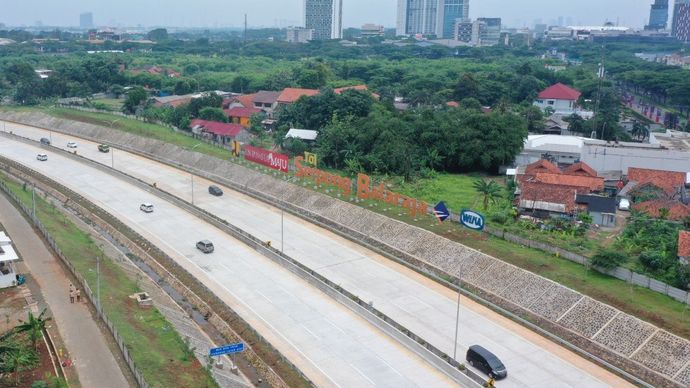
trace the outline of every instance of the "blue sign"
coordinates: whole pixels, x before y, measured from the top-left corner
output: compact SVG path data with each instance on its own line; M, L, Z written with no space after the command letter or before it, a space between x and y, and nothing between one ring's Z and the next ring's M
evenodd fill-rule
M220 356L220 355L236 353L244 351L244 343L235 343L219 347L210 349L210 356Z
M433 211L436 218L441 222L445 221L450 215L450 213L447 208L444 202L440 202L434 207Z
M475 230L480 231L484 229L485 221L484 217L480 214L471 210L463 210L460 215L460 219L459 220L462 225L468 228Z

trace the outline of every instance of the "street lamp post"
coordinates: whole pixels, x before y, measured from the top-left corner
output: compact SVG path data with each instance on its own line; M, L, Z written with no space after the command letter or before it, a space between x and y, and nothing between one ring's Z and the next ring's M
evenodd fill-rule
M281 253L283 253L284 249L284 204L281 204ZM282 195L282 202L285 203L285 199L286 193L288 191L284 191ZM297 178L293 176L292 178L287 178L286 182L290 183L293 179Z
M111 168L115 169L114 168L114 148L111 148Z
M97 308L99 312L101 311L101 307L100 288L100 256L97 256L97 304Z
M461 284L459 284L458 287L458 291L457 306L456 315L455 336L453 358L453 359L457 361L458 336L459 327L460 305L460 294Z
M190 174L191 180L191 201L193 206L194 204L194 175L192 174Z

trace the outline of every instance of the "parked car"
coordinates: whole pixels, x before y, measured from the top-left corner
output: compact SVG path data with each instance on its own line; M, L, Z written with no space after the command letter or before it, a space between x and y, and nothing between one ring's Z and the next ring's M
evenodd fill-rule
M623 198L619 201L618 208L619 210L628 211L630 208L630 203L628 199Z
M105 144L99 144L98 147L98 149L100 152L107 153L110 151L110 146Z
M40 141L41 143L46 145L50 145L51 143L50 139L43 137L45 138L41 138Z
M142 203L140 206L140 210L146 213L150 213L154 211L154 207L152 204L148 203Z
M47 161L48 159L48 158L47 154L46 154L41 153L37 154L37 160L42 161Z
M223 194L223 193L222 189L217 186L213 185L212 185L210 186L209 186L208 190L211 195L218 196L222 196Z
M77 143L75 142L68 142L67 144L67 148L77 148Z
M488 375L497 379L502 379L508 376L506 368L500 360L493 353L478 345L471 345L466 354L466 359L470 365L480 370Z
M214 247L213 243L208 240L202 240L198 242L197 243L196 245L197 249L198 249L204 253L211 253L214 251Z

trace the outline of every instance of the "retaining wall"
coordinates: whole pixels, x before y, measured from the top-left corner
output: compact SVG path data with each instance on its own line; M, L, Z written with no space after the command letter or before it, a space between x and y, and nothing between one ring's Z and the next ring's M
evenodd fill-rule
M343 201L281 181L252 169L213 157L192 152L170 144L88 124L59 119L43 114L22 112L0 113L0 118L29 125L46 128L96 141L106 142L124 150L135 152L172 165L181 167L264 201L271 203L331 229L348 238L354 239L426 273L445 279L462 280L469 288L506 309L544 323L553 332L574 342L600 358L634 373L655 384L665 386L690 386L690 342L639 320L610 306L586 297L575 291L544 278L419 228L394 220ZM639 335L631 336L629 330L622 329L621 322L636 328ZM514 294L510 290L522 290Z

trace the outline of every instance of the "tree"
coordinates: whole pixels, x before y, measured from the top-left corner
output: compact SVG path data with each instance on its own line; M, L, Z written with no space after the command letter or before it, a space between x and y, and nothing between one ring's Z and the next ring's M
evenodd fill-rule
M591 265L605 269L610 270L615 268L621 265L626 262L628 258L625 254L613 249L600 248L591 258L590 261Z
M148 94L144 88L140 87L136 87L128 91L123 106L123 111L129 113L134 114L139 106L147 100Z
M156 28L158 29L151 30L147 35L147 39L158 42L168 40L168 34L167 29L163 28Z
M123 85L115 84L109 88L109 92L117 99L122 95L125 93Z
M530 133L538 133L543 132L544 126L544 117L542 111L538 107L534 106L529 106L523 110L522 116L527 120L527 128Z
M189 81L185 80L179 80L175 82L174 90L174 94L179 95L185 95L190 93L193 91Z
M568 129L571 133L586 134L588 130L585 120L579 115L574 113L569 116L565 117L564 120L569 123Z
M638 140L642 141L649 137L649 126L639 121L635 121L632 128L631 135Z
M465 73L460 79L457 83L455 87L455 97L458 101L466 98L479 98L479 84L472 73Z
M52 319L51 317L43 318L47 310L45 308L38 316L34 316L32 312L28 313L28 321L20 321L23 323L15 327L15 332L27 332L32 343L34 349L36 349L37 341L42 338L45 329L46 323Z
M500 194L502 190L500 186L494 181L490 180L478 179L472 184L476 191L483 197L483 208L486 212L489 202L494 203L496 202L496 198L500 197Z
M228 117L225 113L221 108L209 107L205 107L199 110L199 118L205 120L221 122L226 123L228 122Z

